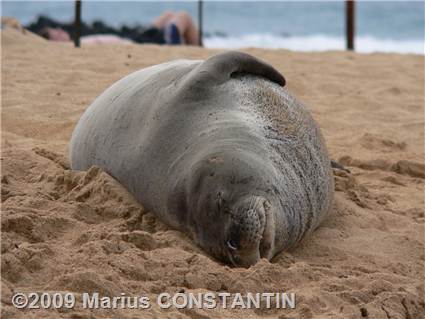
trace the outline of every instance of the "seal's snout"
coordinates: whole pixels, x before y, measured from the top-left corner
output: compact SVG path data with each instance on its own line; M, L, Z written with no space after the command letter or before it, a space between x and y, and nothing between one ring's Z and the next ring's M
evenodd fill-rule
M261 257L260 254L260 246L263 235L265 224L265 215L263 205L264 201L261 197L253 196L241 199L237 202L232 210L230 227L228 229L225 245L228 256L233 265L237 266L248 267L258 262Z

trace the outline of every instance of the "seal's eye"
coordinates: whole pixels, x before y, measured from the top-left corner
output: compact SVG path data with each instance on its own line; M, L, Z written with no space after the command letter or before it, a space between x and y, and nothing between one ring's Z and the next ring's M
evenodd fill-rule
M223 198L221 196L221 192L218 192L217 195L217 210L220 211L221 211L221 209L223 206Z
M232 250L237 250L237 246L235 242L232 240L228 240L227 243L228 248Z
M222 210L224 201L222 197L222 193L220 192L218 192L217 197L217 210L220 212Z

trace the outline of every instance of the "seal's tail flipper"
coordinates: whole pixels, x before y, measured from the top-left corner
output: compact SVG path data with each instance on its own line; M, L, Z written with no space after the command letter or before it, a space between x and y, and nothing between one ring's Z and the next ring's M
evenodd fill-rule
M211 57L203 62L194 69L188 79L190 85L201 86L215 84L220 84L231 78L231 76L237 73L245 73L264 77L282 86L284 86L286 82L284 77L275 69L270 65L248 54L235 51L229 51Z

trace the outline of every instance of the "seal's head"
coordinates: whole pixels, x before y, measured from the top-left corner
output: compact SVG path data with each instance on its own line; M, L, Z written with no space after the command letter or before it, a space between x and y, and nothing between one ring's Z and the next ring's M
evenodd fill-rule
M258 196L244 196L236 201L233 205L227 206L222 198L221 209L227 220L225 224L223 242L223 251L225 251L228 258L233 265L247 267L256 263L262 257L261 252L261 246L264 235L266 224L266 211L269 205L265 198Z
M252 161L241 160L242 156L237 157L222 153L218 156L212 156L200 162L193 168L190 180L189 203L186 207L193 211L188 216L196 216L193 220L192 236L198 244L215 257L235 266L249 267L257 262L262 258L271 258L271 252L274 246L274 225L271 206L263 179L253 167Z

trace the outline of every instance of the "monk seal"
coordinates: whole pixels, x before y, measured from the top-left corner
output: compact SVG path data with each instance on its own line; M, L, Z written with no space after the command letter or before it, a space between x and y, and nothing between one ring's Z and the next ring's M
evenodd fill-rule
M188 234L196 243L213 256L227 263L245 267L255 264L261 258L271 259L276 253L292 247L319 225L330 209L334 190L330 161L321 132L306 108L284 89L285 78L269 64L241 52L224 52L204 61L178 60L146 68L124 77L105 91L88 107L75 128L70 143L71 168L77 170L85 170L94 165L101 167L126 187L144 207L153 212L167 224Z

